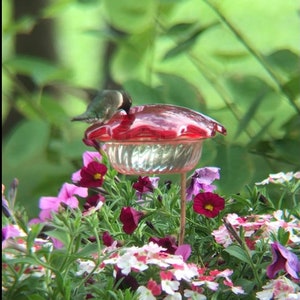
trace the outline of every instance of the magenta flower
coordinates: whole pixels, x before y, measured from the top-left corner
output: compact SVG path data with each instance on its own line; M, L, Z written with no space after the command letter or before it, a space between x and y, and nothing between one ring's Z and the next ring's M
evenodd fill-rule
M156 188L158 184L159 177L152 177L144 176L146 177L139 176L138 179L138 181L133 184L133 188L137 191L138 199L141 199L142 195L142 194L151 193L153 192L154 188Z
M140 220L144 215L145 214L139 211L138 211L131 207L123 207L121 211L120 218L120 220L123 224L123 228L124 232L128 234L132 234L137 227Z
M180 255L182 256L184 261L188 261L187 260L189 257L191 253L191 246L188 244L183 244L179 246L178 247L175 252L175 255Z
M196 213L204 215L209 218L213 218L217 216L221 210L223 210L225 206L225 200L221 197L216 194L209 192L207 192L203 193L198 193L194 199L193 208Z
M217 187L211 184L214 180L221 178L219 172L220 168L214 167L204 167L206 168L201 168L197 169L191 177L191 181L189 186L187 189L187 200L191 200L193 195L197 195L200 191L207 192L213 192L216 188Z
M83 157L83 166L87 166L90 162L96 161L100 162L102 159L102 158L99 152L91 151L85 151L83 154L82 159ZM80 176L81 169L72 174L72 180L74 183L78 183L81 179L81 174Z
M48 220L46 219L51 219L51 216L52 212L58 212L59 208L61 206L61 202L68 206L72 208L77 208L79 203L78 204L78 199L74 196L77 195L81 197L86 197L88 196L88 192L87 188L79 187L75 185L67 183L64 183L57 197L41 197L40 199L39 206L41 210L39 217L42 222Z
M281 270L285 270L291 277L295 279L299 279L298 273L300 272L300 262L296 255L283 246L279 243L275 242L271 244L271 249L273 256L273 260L271 264L267 267L267 276L271 279L275 278L275 275Z
M21 236L21 232L19 228L15 225L7 225L2 228L2 242L10 238Z
M12 238L23 236L24 234L17 225L10 225L12 224L5 226L2 229L2 249L6 248L7 247L9 243L6 241Z
M81 179L79 180L78 185L84 187L99 187L102 185L104 177L107 171L107 167L103 164L96 161L91 161L88 165L83 167L80 172Z

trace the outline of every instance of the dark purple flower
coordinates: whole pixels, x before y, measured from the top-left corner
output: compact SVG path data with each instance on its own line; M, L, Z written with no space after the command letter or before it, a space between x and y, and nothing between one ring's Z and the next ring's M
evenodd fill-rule
M194 174L191 177L191 181L189 186L187 189L187 200L192 200L192 195L197 195L200 191L207 192L213 192L216 188L215 186L211 184L213 181L220 178L219 171L220 169L216 167L203 167L205 168L200 168L195 170Z
M275 275L281 270L285 270L291 277L295 279L299 279L299 276L296 274L300 272L300 262L296 255L283 246L279 243L275 242L271 244L271 249L273 256L273 260L271 264L267 267L267 276L271 279L275 278Z
M133 188L137 191L138 197L138 199L141 199L142 194L148 193L152 193L155 187L157 187L159 177L152 177L144 176L146 177L139 176L138 179L138 181L133 184Z
M122 274L121 270L118 270L116 276L116 284L117 284L119 289L124 290L129 289L135 291L139 286L139 284L135 278L131 275L130 274L126 275Z
M105 231L102 235L102 240L104 245L108 247L112 246L115 241L113 237L110 235L108 231ZM118 247L122 246L122 244L119 240L118 242L117 240L116 247Z
M128 234L132 234L137 227L140 220L144 215L142 212L138 211L131 207L123 207L121 211L120 218L120 220L123 224L123 228L124 232Z
M209 218L213 218L217 216L221 210L223 210L225 206L225 201L223 198L216 194L210 192L207 192L203 193L198 193L194 199L193 208L196 213L205 215L205 216Z
M114 241L114 240L111 236L108 231L105 231L102 236L102 240L104 245L108 247L112 245Z
M175 250L176 251L178 247L176 241L176 239L172 236L167 236L163 238L151 237L149 240L149 242L153 242L166 249L164 252L171 254L175 254Z
M102 185L104 177L107 171L107 167L103 164L96 161L91 161L88 165L83 167L80 172L81 179L78 183L79 186L86 187L99 187Z

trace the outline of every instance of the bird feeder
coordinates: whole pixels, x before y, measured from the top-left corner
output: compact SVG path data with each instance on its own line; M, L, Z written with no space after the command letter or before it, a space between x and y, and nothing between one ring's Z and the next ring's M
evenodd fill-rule
M133 175L166 174L177 173L181 174L181 207L182 211L181 222L181 230L179 240L179 244L183 243L185 215L186 187L186 173L194 168L197 164L201 156L203 143L205 139L214 137L217 132L226 135L226 129L218 122L202 114L184 107L173 105L156 104L152 105L135 106L131 108L128 114L124 111L120 111L113 115L111 119L106 123L96 123L87 128L85 135L85 141L95 141L99 143L105 143L105 151L112 167L122 174Z

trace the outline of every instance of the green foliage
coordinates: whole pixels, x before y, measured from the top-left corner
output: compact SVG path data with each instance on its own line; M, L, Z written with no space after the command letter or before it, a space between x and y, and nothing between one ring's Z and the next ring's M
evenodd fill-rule
M36 15L26 15L17 21L12 19L12 3L7 0L3 2L3 65L2 124L8 126L5 122L12 112L17 111L24 119L3 136L3 181L7 186L14 176L20 179L21 202L27 206L35 206L40 196L53 193L59 186L60 179L67 181L86 146L81 142L86 125L70 123L70 119L84 111L87 101L80 95L70 91L74 88L105 88L104 83L108 77L126 89L132 96L134 105L153 103L168 103L184 106L204 113L217 120L227 128L228 136L205 142L203 154L199 166L208 165L221 167L225 180L218 187L225 192L234 192L245 186L278 171L296 171L300 166L298 151L300 144L299 51L297 2L274 0L271 5L264 1L200 0L178 1L153 0L143 1L113 1L85 0L51 1ZM19 33L30 34L32 30L49 17L55 22L55 47L58 58L55 63L34 55L15 54L13 41ZM28 76L36 85L36 90L30 91L17 79L19 74ZM110 60L105 62L105 47L111 42L115 50L111 53ZM49 87L56 90L49 93Z

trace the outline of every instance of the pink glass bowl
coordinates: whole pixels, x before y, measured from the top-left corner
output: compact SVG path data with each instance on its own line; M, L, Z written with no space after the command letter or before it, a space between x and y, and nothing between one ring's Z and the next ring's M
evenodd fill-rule
M128 115L123 111L116 113L107 123L103 124L95 123L88 128L85 133L85 141L91 141L104 142L106 146L105 149L111 164L118 172L125 174L137 174L141 175L146 174L181 173L193 169L197 164L201 156L203 139L215 136L216 132L226 135L226 129L220 124L214 120L202 114L180 106L157 104L132 107Z

